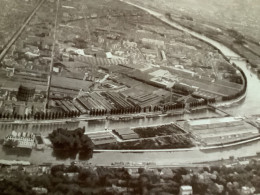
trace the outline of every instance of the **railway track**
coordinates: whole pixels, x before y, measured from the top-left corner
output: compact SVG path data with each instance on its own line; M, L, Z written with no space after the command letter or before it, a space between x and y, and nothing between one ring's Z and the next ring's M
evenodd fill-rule
M32 12L25 21L15 34L14 34L10 40L6 45L2 51L0 55L0 63L5 56L10 48L15 42L19 37L24 30L27 25L31 20L35 14L39 9L45 1L46 0L41 0L37 5Z

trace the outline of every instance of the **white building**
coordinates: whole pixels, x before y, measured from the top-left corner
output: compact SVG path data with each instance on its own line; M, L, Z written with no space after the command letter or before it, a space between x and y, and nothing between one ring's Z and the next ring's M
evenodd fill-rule
M7 77L13 77L14 76L15 68L11 68L7 67L6 69L6 73Z
M180 187L180 190L179 195L192 195L193 193L192 186L186 185L184 185Z
M223 118L213 118L196 120L192 120L185 122L184 128L188 130L199 130L215 128L223 128L231 126L239 125L243 125L245 123L240 119L239 119L232 117L225 117Z
M20 133L20 132L17 133L16 131L12 131L11 135L6 136L4 140L4 146L5 144L7 145L9 141L14 142L12 143L16 143L18 144L13 146L15 147L26 148L32 148L35 144L35 135L32 133L26 132L28 133L24 132Z
M244 185L241 189L241 195L249 195L254 194L255 190L255 189L253 186L252 188L245 186Z
M144 38L141 40L143 44L153 45L158 47L159 48L165 48L165 44L164 41L160 40L152 39Z

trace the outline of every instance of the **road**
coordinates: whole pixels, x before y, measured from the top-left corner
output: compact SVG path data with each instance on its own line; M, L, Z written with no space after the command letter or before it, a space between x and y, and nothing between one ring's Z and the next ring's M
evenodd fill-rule
M24 30L26 26L30 21L35 14L45 1L46 0L41 0L39 3L34 9L30 15L22 25L19 30L15 33L11 39L2 51L0 55L0 61L4 58L10 48L15 42Z
M47 96L47 101L46 105L48 109L49 104L49 100L50 94L51 85L53 69L54 60L55 50L56 41L57 25L58 17L60 1L58 0L57 0L56 5L55 21L54 25L53 38L53 44L51 54L50 70L50 74L48 78Z

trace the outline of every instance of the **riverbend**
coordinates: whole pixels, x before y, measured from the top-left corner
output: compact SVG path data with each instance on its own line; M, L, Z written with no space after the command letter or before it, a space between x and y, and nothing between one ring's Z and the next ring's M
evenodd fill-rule
M169 164L195 163L220 160L229 158L230 156L237 157L253 156L260 151L260 140L252 140L252 141L237 145L233 145L228 147L221 147L204 150L197 148L187 151L183 150L173 151L153 152L155 151L137 153L125 152L101 152L101 151L94 153L93 158L89 160L90 163L100 165L109 165L115 162L129 162L129 161L137 163L148 162L153 162L159 165ZM248 81L247 96L231 106L223 108L231 114L239 116L259 114L260 112L260 107L256 107L260 102L260 93L256 93L256 89L259 89L260 85L260 81L256 75L251 71L250 67L244 61L232 60L231 58L230 62L235 64L242 69L246 76ZM78 124L81 126L86 126L87 131L98 131L103 130L106 128L118 128L126 126L142 126L156 124L162 124L172 122L173 120L194 118L195 117L209 117L215 115L209 111L204 111L206 112L191 114L185 114L184 116L174 117L165 117L138 119L127 121L82 121ZM52 163L68 163L78 159L77 155L74 159L60 159L54 156L51 149L47 149L43 151L37 151L33 150L29 156L26 156L14 154L9 154L1 149L0 158L14 160L26 160L35 163L51 162ZM186 32L197 38L210 44L219 50L223 55L227 56L240 57L240 56L222 44L181 26L180 25L169 20L163 14L132 4L132 5L144 10L173 27Z

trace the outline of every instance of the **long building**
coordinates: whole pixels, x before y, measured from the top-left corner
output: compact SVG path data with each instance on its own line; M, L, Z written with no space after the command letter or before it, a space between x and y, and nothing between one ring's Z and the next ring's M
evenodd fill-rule
M240 125L244 124L244 121L240 120L242 119L237 119L233 117L226 117L222 118L214 118L195 120L191 120L186 122L184 126L184 128L191 131L194 130L200 130L216 128L220 128L224 127Z
M130 108L134 107L135 106L126 100L125 99L122 94L121 96L119 93L113 92L106 92L104 95L114 103L117 108L121 109Z
M233 117L225 117L223 118L215 118L195 120L190 120L185 122L184 125L184 129L185 129L200 137L207 145L221 144L238 141L245 139L248 139L257 136L259 136L259 132L257 128L246 122L241 119Z

